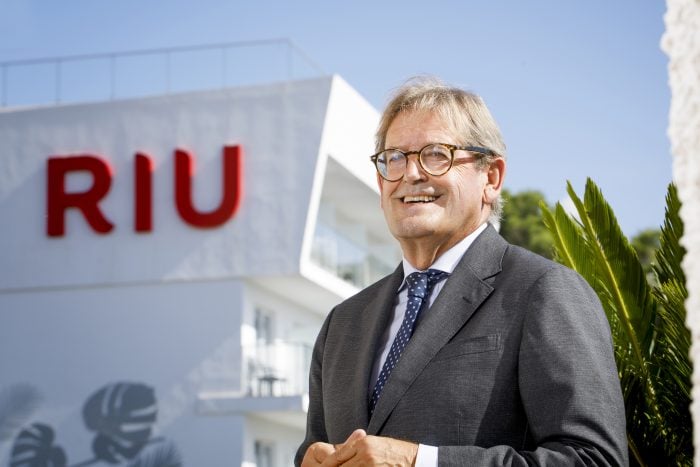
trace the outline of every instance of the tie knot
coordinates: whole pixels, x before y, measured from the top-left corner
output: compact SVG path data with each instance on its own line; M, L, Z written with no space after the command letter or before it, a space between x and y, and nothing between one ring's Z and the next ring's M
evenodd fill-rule
M429 269L428 271L411 273L406 279L408 287L408 295L421 298L425 298L430 292L434 285L448 275L446 272L434 269Z
M427 271L428 277L428 284L430 288L438 282L440 281L444 278L449 275L448 273L440 270L434 269L430 269Z

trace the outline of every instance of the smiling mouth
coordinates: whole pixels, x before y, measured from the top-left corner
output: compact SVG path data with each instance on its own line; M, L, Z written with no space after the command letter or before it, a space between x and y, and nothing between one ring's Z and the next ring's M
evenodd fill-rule
M401 198L403 203L427 203L435 201L438 198L435 196L419 195L417 196L406 196L402 198Z

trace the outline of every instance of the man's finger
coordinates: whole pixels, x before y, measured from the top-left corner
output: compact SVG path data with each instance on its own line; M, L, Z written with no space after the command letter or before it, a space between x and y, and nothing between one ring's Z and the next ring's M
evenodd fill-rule
M317 442L308 447L306 452L302 461L302 467L316 467L321 465L323 461L329 457L335 450L333 446L327 443Z
M316 461L320 463L324 461L328 456L332 454L335 450L334 446L326 443L317 442L312 445L313 451L312 449L313 457Z
M356 429L347 439L336 451L336 458L339 463L342 463L350 459L355 455L357 451L355 445L358 441L367 436L365 430L361 429Z
M361 429L355 429L357 430L353 431L346 441L346 443L350 443L362 438L366 436L366 434L365 430Z

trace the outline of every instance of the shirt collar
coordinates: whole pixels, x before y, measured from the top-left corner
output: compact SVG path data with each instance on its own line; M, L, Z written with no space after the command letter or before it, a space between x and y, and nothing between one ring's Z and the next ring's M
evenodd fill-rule
M437 259L428 269L435 269L446 272L451 275L458 263L473 242L486 227L488 223L484 223L466 237L441 255ZM399 288L400 291L405 285L407 276L414 272L425 272L415 268L404 256L402 260L404 274L404 278Z

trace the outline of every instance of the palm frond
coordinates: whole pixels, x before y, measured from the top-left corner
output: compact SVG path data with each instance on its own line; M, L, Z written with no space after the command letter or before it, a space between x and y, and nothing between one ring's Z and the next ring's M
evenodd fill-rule
M688 358L691 340L689 331L685 325L686 314L685 303L688 295L685 283L685 276L681 266L685 251L680 242L684 228L679 215L680 205L675 185L670 184L667 192L665 221L661 231L660 247L656 254L656 264L653 268L658 284L655 288L654 295L661 306L656 327L657 336L651 362L654 371L659 381L659 396L666 417L674 428L665 439L665 449L682 464L690 465L692 458L692 423L689 409L690 399L690 381L692 369Z
M680 210L681 204L674 184L670 184L667 191L666 200L666 208L664 224L662 227L660 237L660 247L656 254L654 270L660 283L664 283L676 278L680 284L686 285L686 278L681 264L686 251L680 242L684 229L683 223L680 217Z
M570 195L575 203L592 249L593 259L604 279L611 297L610 302L615 305L615 310L620 320L626 327L629 341L633 348L640 364L648 354L648 349L651 344L653 333L653 320L655 316L656 305L647 282L643 269L635 252L622 232L611 208L594 182L589 178L585 187L584 204L577 199L570 183L567 188Z
M646 445L654 444L655 440L668 438L670 433L666 426L663 408L658 396L659 380L652 377L651 356L655 342L655 326L657 319L658 305L636 253L623 234L612 210L595 183L588 178L583 203L578 203L577 207L589 240L595 260L610 294L603 302L614 310L623 327L625 339L619 344L628 351L624 367L631 372L621 379L626 396L636 407L628 412L631 429L646 440ZM573 194L573 189L569 183L568 191ZM631 384L631 380L637 380L638 384Z
M590 262L586 260L587 255L590 247L587 242L581 226L567 214L560 202L556 204L554 212L551 212L545 203L541 203L540 207L543 214L543 219L545 226L549 229L552 234L555 246L555 251L556 259L561 263L578 272L590 283L597 281L595 271Z
M688 355L690 336L684 325L685 313L684 303L687 296L681 262L684 253L679 241L684 229L678 213L679 203L673 185L668 189L666 218L654 269L655 277L651 285L635 251L621 230L613 212L597 186L588 178L583 201L578 197L569 182L567 190L578 214L578 220L568 215L559 204L553 212L541 204L544 223L554 238L555 258L560 262L578 271L598 294L609 321L615 346L615 355L625 402L630 452L633 460L639 465L692 465L692 426L688 410L691 368Z

